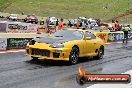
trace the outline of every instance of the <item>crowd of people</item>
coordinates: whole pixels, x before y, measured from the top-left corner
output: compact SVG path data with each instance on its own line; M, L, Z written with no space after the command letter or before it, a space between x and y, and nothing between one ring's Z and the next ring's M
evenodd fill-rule
M69 19L68 22L68 26L71 27L73 26L77 28L78 30L81 26L81 28L90 28L91 29L96 26L99 26L100 22L100 19L96 19L88 18L84 17L84 18L73 19Z
M99 29L101 33L103 28L104 29L103 27L105 27L105 29L111 31L111 32L114 31L114 32L117 31L122 31L124 32L124 36L123 43L126 41L127 44L128 37L128 33L131 32L132 29L131 29L130 25L119 24L118 20L112 20L112 24L111 26L106 23L102 23L100 19L95 19L84 17L79 17L76 19L69 19L68 18L67 23L65 23L63 18L57 19L59 18L52 17L48 17L47 16L46 21L43 17L40 21L40 25L45 25L46 33L52 33L51 28L53 25L54 27L54 32L62 30L64 27L74 27L75 29L79 29L79 28L83 29L83 28L87 29L91 29L91 31L94 27L98 27L102 28L101 30ZM33 19L34 22L34 18L37 16L34 16L30 15L33 17L29 17L27 16L28 18L26 19L31 18L28 20ZM0 18L5 18L1 16L0 16ZM53 19L51 22L51 18L53 18Z
M47 28L46 32L49 33L52 25L53 26L54 26L55 31L57 31L61 30L65 27L73 27L77 29L82 28L87 28L91 29L96 26L99 26L100 22L100 20L98 19L95 20L91 18L89 20L88 18L84 19L79 18L77 19L70 19L66 22L63 21L65 20L61 19L63 18L57 19L57 17L55 22L51 22L50 18L52 17L47 17L45 23L44 20L41 20L40 24L43 24L41 25L45 24L46 26L46 30Z
M63 29L64 27L64 23L62 17L59 21L59 19L56 20L54 24L51 24L55 26L54 27L55 32ZM46 29L47 29L46 33L50 33L51 32L50 28L51 29L50 21L50 17L47 17L46 20Z
M118 20L112 20L112 26L107 28L112 31L121 31L125 28L127 28L129 32L130 30L131 32L131 28L130 25L119 24Z
M86 19L82 19L72 20L74 19L70 20L72 19L68 20L67 26L72 27L74 26L75 27L78 29L81 27L82 28L90 28L91 29L95 26L100 26L100 21L101 20L97 19L93 21L93 20ZM112 20L112 27L111 28L109 27L107 28L115 32L116 31L123 31L124 33L124 35L123 44L126 40L126 44L128 39L128 34L131 30L130 25L120 25L118 21L119 20ZM61 19L57 19L55 23L54 24L55 28L55 32L58 31L62 30L64 27L64 23L62 17ZM47 31L45 32L50 33L50 17L47 17L46 20L46 25Z
M128 31L131 31L130 25L120 25L118 21L119 20L112 20L112 26L111 27L105 24L102 24L100 19L93 19L91 18L87 19L89 18L83 19L80 18L76 19L69 19L67 23L64 23L63 19L61 18L62 19L57 19L54 24L51 25L54 25L55 31L61 30L65 27L63 26L69 27L73 27L77 29L82 28L88 29L87 28L92 30L93 29L95 28L93 27L99 27L106 26L106 29L110 31L122 31L123 28L128 28ZM51 26L50 23L50 17L48 17L47 16L46 21L45 25L46 24L47 33L51 32L50 31Z
M123 25L125 24L121 25L119 24L117 20L112 20L112 30L117 31L123 31L124 33L123 43L127 42L125 43L127 43L128 39L128 33L131 32L131 28L130 25Z
M102 23L100 19L99 18L95 19L86 17L79 17L76 19L67 19L67 22L64 22L64 19L60 18L59 19L54 17L48 17L47 16L46 21L43 17L40 21L40 25L46 25L45 28L47 33L51 32L51 26L54 26L55 31L57 31L61 30L65 27L73 27L77 29L81 28L90 29L95 29L93 28L98 27L102 28L100 27L105 26L105 29L107 29L111 31L123 31L123 29L128 29L128 31L131 31L131 29L130 25L123 25L119 24L118 20L112 20L112 26L110 26L106 23L107 24ZM28 17L27 15L26 19L27 17L30 18L29 20L33 19L34 22L34 18L37 16L34 16L30 15L33 17ZM52 20L52 24L51 22L51 18L55 19L56 20ZM1 15L0 18L3 18ZM103 27L101 30L102 32ZM22 15L24 14L23 12Z

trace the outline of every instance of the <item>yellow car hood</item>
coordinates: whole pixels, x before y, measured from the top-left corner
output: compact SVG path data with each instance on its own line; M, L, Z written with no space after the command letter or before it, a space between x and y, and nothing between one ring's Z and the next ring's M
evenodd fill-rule
M57 37L49 36L47 37L42 37L34 39L36 42L41 43L53 44L54 43L64 43L69 41L76 40L72 38L66 39L62 37Z

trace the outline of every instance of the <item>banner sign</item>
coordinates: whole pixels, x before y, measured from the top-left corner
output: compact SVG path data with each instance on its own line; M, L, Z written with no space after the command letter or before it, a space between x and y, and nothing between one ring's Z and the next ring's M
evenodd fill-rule
M13 33L32 33L37 32L38 26L36 24L24 23L8 23L7 26L7 34L8 32Z
M32 38L8 38L7 41L7 49L24 49L26 46L28 42L32 40Z
M128 40L132 40L132 33L129 33L128 36Z
M96 33L95 33L97 37L98 37L105 41L106 43L108 39L108 33L106 32L98 32Z
M21 22L9 22L1 21L0 24L0 32L13 33L37 33L38 25L36 24L27 23Z
M7 48L7 39L3 38L1 39L0 40L0 50L6 50Z
M124 37L124 33L123 32L119 33L113 32L115 33L110 32L112 33L108 33L108 42L111 42L122 41L122 40Z

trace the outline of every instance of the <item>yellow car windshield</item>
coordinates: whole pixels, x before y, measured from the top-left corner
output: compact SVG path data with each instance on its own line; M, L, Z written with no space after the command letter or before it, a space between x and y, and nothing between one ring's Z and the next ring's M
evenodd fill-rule
M79 40L83 38L84 33L82 31L72 30L63 30L56 32L52 35L55 37L61 37L65 39L74 39L77 40L75 39Z

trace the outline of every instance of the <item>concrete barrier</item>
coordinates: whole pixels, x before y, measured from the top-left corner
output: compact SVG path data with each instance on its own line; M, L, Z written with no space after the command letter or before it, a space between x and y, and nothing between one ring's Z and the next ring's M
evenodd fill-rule
M29 33L31 34L23 33L0 33L0 50L4 50L17 49L25 49L27 43L33 39L34 38L39 37L43 37L49 35L47 34L41 34Z

